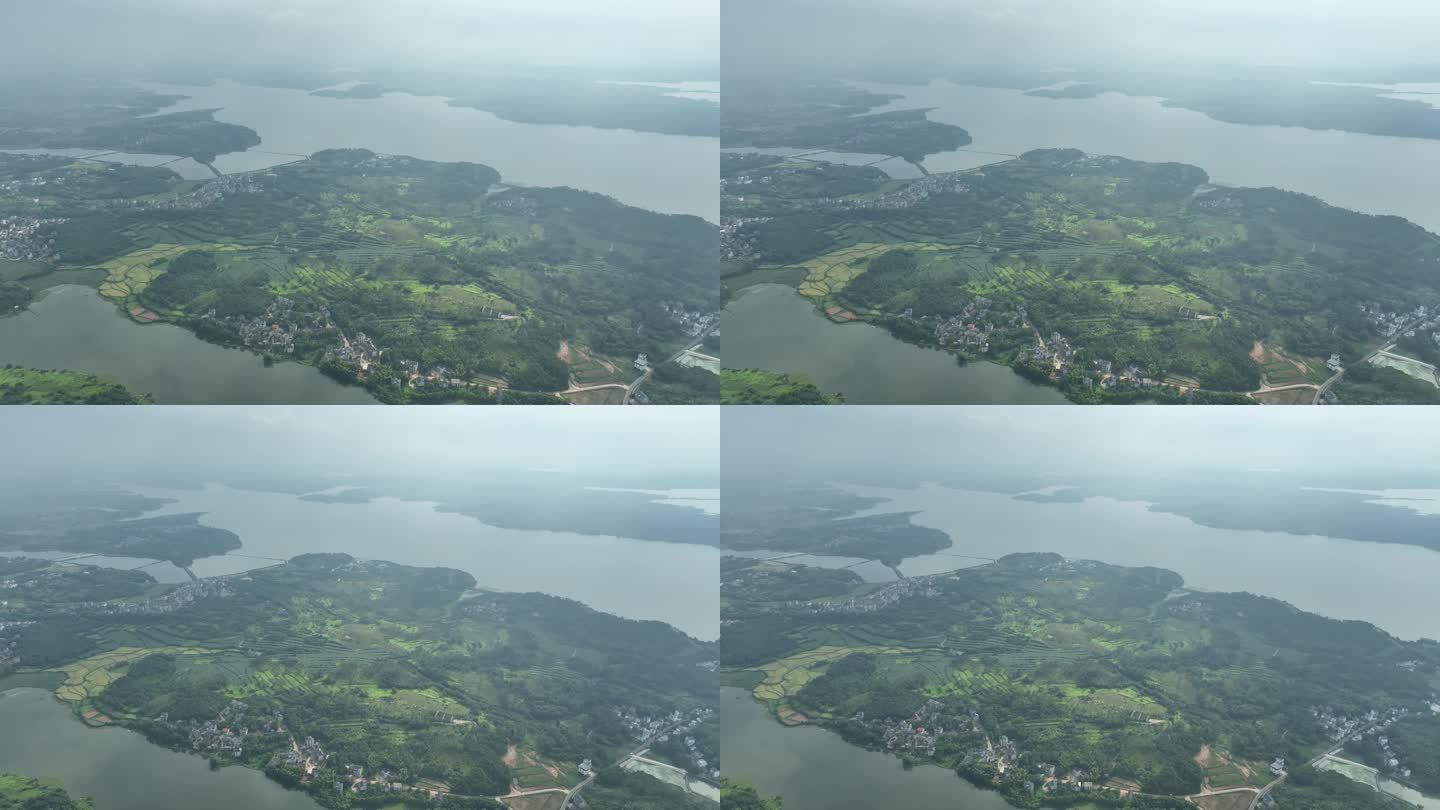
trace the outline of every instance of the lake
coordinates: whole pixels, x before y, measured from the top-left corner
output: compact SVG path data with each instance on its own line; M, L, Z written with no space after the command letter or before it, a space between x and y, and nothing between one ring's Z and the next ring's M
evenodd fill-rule
M850 745L835 733L812 726L784 727L744 690L727 686L721 689L721 723L722 771L727 777L750 782L762 796L782 796L785 810L936 810L1003 810L1012 807L996 793L975 788L947 769L925 764L904 771L900 758Z
M598 610L630 618L665 621L698 638L712 640L719 636L718 548L711 546L560 532L498 528L464 515L436 511L434 503L382 497L363 503L328 503L302 500L291 494L257 492L210 484L195 490L139 489L140 494L175 500L145 516L202 512L201 524L234 531L244 545L235 553L196 560L191 569L200 577L237 573L307 553L345 553L363 559L386 560L408 565L450 567L471 573L480 587L513 592L537 591L577 600Z
M1288 127L1229 124L1190 110L1162 106L1161 99L1106 93L1090 99L1051 99L1029 96L1018 90L978 87L934 80L927 85L856 83L859 87L901 97L871 112L930 107L929 120L957 125L969 131L974 142L959 150L928 156L923 163L931 173L971 168L1005 158L990 153L1018 154L1037 148L1077 148L1088 152L1145 161L1176 161L1199 166L1217 183L1244 186L1271 186L1312 195L1336 205L1368 213L1400 215L1434 232L1440 232L1440 198L1430 190L1440 185L1440 141Z
M876 326L857 322L838 324L818 313L812 303L785 285L765 284L745 288L721 311L724 336L723 360L726 368L754 368L804 375L824 391L843 393L851 404L1065 404L1069 401L1055 388L1033 384L1004 366L979 360L960 367L952 354L903 342Z
M916 511L914 523L949 532L954 546L940 553L905 559L898 568L908 576L938 573L978 564L1014 552L1049 552L1121 565L1162 567L1181 574L1190 588L1213 591L1247 591L1284 600L1306 610L1334 618L1367 620L1401 638L1440 638L1440 554L1421 547L1279 533L1208 528L1176 515L1149 511L1147 504L1099 497L1076 503L1020 501L1004 494L931 486L902 490L844 484L840 487L858 495L884 498L884 502L856 515ZM883 807L893 810L945 807L985 810L1010 807L996 794L979 791L939 767L902 771L899 759L851 746L835 734L815 727L782 727L744 690L725 687L722 691L722 743L725 775L751 781L762 794L783 796L786 810L808 810ZM887 581L895 575L879 563L856 565L858 558L787 554L789 562L833 567L850 567L869 581ZM746 557L780 556L782 551L725 552ZM1375 492L1380 497L1414 496L1415 491ZM1408 791L1407 800L1440 804Z
M1284 600L1301 609L1333 618L1366 620L1402 639L1440 638L1440 552L1410 545L1355 541L1321 536L1205 527L1178 515L1150 511L1147 504L1096 496L1077 503L1021 501L1006 494L965 490L929 485L911 491L847 485L842 488L860 495L884 498L886 502L856 515L915 511L914 523L948 532L954 545L940 553L904 559L898 568L906 575L941 573L1018 552L1047 552L1129 566L1154 566L1178 572L1192 588L1210 591L1244 591Z
M43 369L66 369L97 374L122 383L134 393L151 393L160 404L372 404L376 402L363 388L341 385L312 367L288 362L266 367L259 355L204 342L185 329L169 324L140 324L132 321L90 287L63 285L49 289L24 312L0 318L0 366L7 363Z
M261 772L236 766L212 772L204 758L172 751L148 743L140 734L120 728L92 729L82 724L47 690L24 688L0 692L0 728L11 730L0 735L0 771L39 777L59 777L73 797L94 796L97 810L147 810L195 807L199 801L209 810L318 810L319 805L302 793L287 790L268 780Z
M718 138L675 135L568 125L525 124L509 121L482 110L451 106L446 98L391 92L374 99L340 99L315 96L304 90L261 87L221 80L212 86L136 83L140 88L189 97L157 114L219 107L215 120L246 126L258 133L263 142L249 151L219 156L214 165L223 173L260 169L332 148L360 148L436 161L468 161L492 166L510 183L537 186L567 186L608 195L628 204L666 213L694 214L718 222Z

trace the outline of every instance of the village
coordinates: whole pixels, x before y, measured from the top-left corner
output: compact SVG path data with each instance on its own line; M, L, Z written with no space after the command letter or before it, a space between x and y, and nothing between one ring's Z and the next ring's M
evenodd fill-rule
M15 261L45 261L59 258L54 249L53 227L67 220L55 218L8 217L0 219L0 258Z
M1411 779L1413 769L1394 751L1391 737L1386 733L1397 721L1420 715L1407 707L1390 707L1378 710L1372 709L1362 715L1351 717L1338 712L1334 707L1312 707L1311 713L1329 738L1336 743L1371 743L1381 754L1383 767L1377 768L1382 772L1399 779ZM1440 714L1440 697L1432 696L1429 708L1431 714Z
M56 612L63 613L73 613L86 612L101 615L162 615L176 612L190 606L196 601L203 598L226 598L234 594L224 578L216 577L196 580L180 584L155 597L138 600L116 600L104 602L86 602L78 603Z
M720 253L722 261L745 262L759 261L761 257L757 245L757 238L753 231L753 227L770 221L770 217L734 217L722 219L720 230Z
M692 311L685 308L683 304L677 303L665 303L660 306L681 328L687 336L698 339L712 333L718 334L720 322L720 316L719 312Z
M1387 340L1398 340L1402 338L1411 338L1430 329L1429 339L1440 346L1440 314L1440 308L1433 309L1425 305L1419 305L1407 312L1402 313L1385 310L1379 304L1360 304L1359 308L1376 332Z
M770 610L802 614L846 614L878 612L894 605L904 599L913 597L932 598L940 595L940 591L931 584L931 577L920 576L901 579L869 593L840 600L798 600L786 602L773 606Z
M713 708L695 709L683 716L679 724L655 737L653 742L662 744L683 735L684 752L683 756L686 761L675 763L691 774L713 781L720 780L719 761L713 761L702 751L696 738L686 732L692 732L702 723L715 716L716 712Z

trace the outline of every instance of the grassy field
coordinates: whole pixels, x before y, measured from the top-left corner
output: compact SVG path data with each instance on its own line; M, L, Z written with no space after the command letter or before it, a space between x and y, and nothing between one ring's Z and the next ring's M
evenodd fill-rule
M137 404L148 401L148 397L132 393L123 386L86 373L70 371L48 371L11 367L0 367L0 404Z
M761 668L764 673L764 679L751 690L756 699L768 702L778 701L797 692L813 679L823 673L829 663L854 653L895 654L908 652L905 648L891 647L860 647L856 648L824 646L772 662Z
M90 702L112 683L125 675L128 666L141 659L154 654L193 655L210 652L206 649L177 647L139 648L122 647L59 667L66 677L65 683L55 689L55 696L79 710L88 708Z

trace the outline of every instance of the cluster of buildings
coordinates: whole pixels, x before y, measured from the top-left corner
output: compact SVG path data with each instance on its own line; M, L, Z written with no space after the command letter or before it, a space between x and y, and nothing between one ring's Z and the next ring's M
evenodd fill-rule
M1398 339L1402 337L1413 337L1420 331L1440 327L1440 311L1430 309L1425 305L1419 305L1407 312L1395 312L1387 310L1377 304L1360 304L1359 308L1376 332L1387 339ZM1434 332L1431 337L1440 344L1440 332Z
M1038 776L1040 780L1042 793L1051 794L1065 791L1078 792L1087 792L1097 787L1089 771L1082 767L1076 767L1067 772L1059 772L1055 764L1047 763L1041 763L1037 769Z
M196 210L211 206L219 202L227 196L238 194L254 194L262 190L253 173L224 175L203 184L191 192L167 198L157 198L142 200L128 200L121 203L126 207L144 210Z
M272 301L261 315L252 317L238 316L217 317L217 310L211 309L201 318L229 324L235 329L239 338L246 347L278 354L294 354L296 337L319 334L334 329L328 307L322 305L315 311L299 311L291 299L281 296Z
M753 230L754 226L770 221L770 217L736 217L734 218L722 218L720 230L720 254L722 261L735 261L739 262L756 261L761 258L757 243L757 238Z
M43 261L56 258L53 231L53 227L67 220L56 218L7 217L0 219L0 258L18 261Z
M85 611L105 615L161 615L175 612L188 607L200 598L223 598L234 594L223 578L208 578L184 583L158 596L137 600L120 600L78 603L63 612Z
M902 719L885 718L867 721L864 712L858 712L850 718L852 722L870 725L878 730L887 750L899 752L909 752L927 757L934 757L938 739L948 733L953 736L963 731L978 731L978 713L972 712L969 718L945 715L945 706L935 699L929 699L911 717Z
M819 201L824 207L843 209L905 209L921 204L933 196L940 194L969 192L970 187L967 182L970 172L955 171L922 176L897 190L865 198L839 198Z
M1051 335L1048 341L1037 339L1036 345L1029 350L1029 356L1032 361L1050 366L1057 372L1064 370L1075 357L1076 349L1068 338L1055 331Z
M376 363L384 352L383 348L379 347L364 332L358 332L353 340L341 333L341 345L332 350L331 354L334 358L343 362L352 362L358 365L361 373L367 372L372 364Z
M1382 731L1398 720L1410 714L1408 708L1394 707L1381 710L1372 709L1362 715L1352 717L1339 713L1331 707L1312 707L1311 713L1326 735L1335 742L1359 742L1364 734Z
M31 204L38 204L40 199L30 196L34 189L39 189L51 185L51 178L41 175L33 175L25 178L0 181L0 194L9 196L30 197ZM29 157L10 154L2 156L8 160ZM55 178L55 184L63 183L63 178ZM44 159L37 159L38 163Z
M535 199L519 193L507 193L490 197L489 207L528 217L539 216L540 210L539 204Z
M940 346L981 353L989 352L992 335L998 330L1029 328L1027 314L1023 305L1017 305L1014 309L1000 310L989 297L979 296L965 305L958 314L933 318L935 339ZM930 316L914 319L912 310L907 309L900 317L925 322L932 320Z
M421 371L418 361L410 360L403 360L399 362L401 372L406 380L417 389L432 388L453 388L466 387L473 384L455 375L454 371L441 364L436 365L428 371Z
M1407 779L1412 776L1412 770L1403 763L1393 748L1391 738L1386 732L1395 722L1416 714L1406 707L1391 707L1381 710L1372 710L1355 718L1336 713L1331 707L1315 707L1310 711L1332 741L1358 743L1369 738L1380 751L1384 772L1399 778ZM1431 714L1440 714L1440 703L1431 702L1430 708Z
M878 612L894 605L904 599L914 597L932 598L940 596L940 591L931 582L931 578L922 576L901 579L877 590L861 595L838 600L796 600L779 604L777 609L792 613L811 614L846 614Z
M247 716L248 707L243 701L233 700L212 720L202 721L192 719L187 722L171 721L168 711L155 718L154 722L187 732L192 750L201 753L214 753L236 758L241 758L246 741L253 736L271 737L287 734L283 721L283 713L278 710Z
M1114 365L1110 360L1094 360L1093 366L1099 374L1101 387L1108 389L1123 385L1136 386L1144 388L1150 388L1160 385L1159 381L1145 375L1144 369L1139 365L1131 363L1118 371L1114 370Z
M986 736L986 747L970 753L977 762L994 766L997 776L1002 776L1012 767L1018 763L1020 752L1016 743L1004 735L1000 735L998 742L992 741Z
M703 722L715 715L715 710L710 708L694 709L684 716L684 720L670 730L661 733L654 738L656 743L664 743L683 734L683 742L688 760L683 766L689 772L713 780L720 779L719 763L711 761L699 747L697 738L685 732L691 732Z
M18 666L20 659L16 632L35 623L31 621L12 621L6 622L0 621L0 675Z
M718 334L720 315L718 311L690 311L679 303L671 304L665 303L660 306L691 338L702 338L713 331Z
M669 715L658 717L637 714L633 709L626 707L613 710L622 725L635 741L643 743L656 739L663 733L682 722L683 716L679 710L675 710Z

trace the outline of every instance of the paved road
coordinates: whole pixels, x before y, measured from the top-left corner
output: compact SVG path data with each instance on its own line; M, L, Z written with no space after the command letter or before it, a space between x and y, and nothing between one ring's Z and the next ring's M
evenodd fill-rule
M1288 775L1287 771L1259 790L1249 806L1249 810L1254 810L1258 807L1264 796L1286 779ZM1333 748L1322 753L1306 763L1306 767L1313 767L1323 759L1337 753L1344 748L1344 739L1340 743ZM1376 726L1372 726L1358 732L1363 735Z
M568 808L572 797L578 794L594 779L598 772L597 771L567 792L562 809ZM609 767L618 767L631 758L648 751L650 745L647 741ZM678 725L672 726L657 733L656 737L672 732Z
M1344 369L1341 369L1325 381L1317 390L1316 394L1312 400L1312 404L1319 404L1327 391L1336 383L1340 380L1344 373ZM1365 355L1360 362L1364 363L1369 361L1382 352L1387 352L1395 347L1395 342L1382 346Z
M657 364L651 366L627 388L622 404L627 405L632 404L632 398L639 389L650 377L657 366L662 364ZM703 344L702 340L675 353L663 362L673 362L686 353L696 350Z

